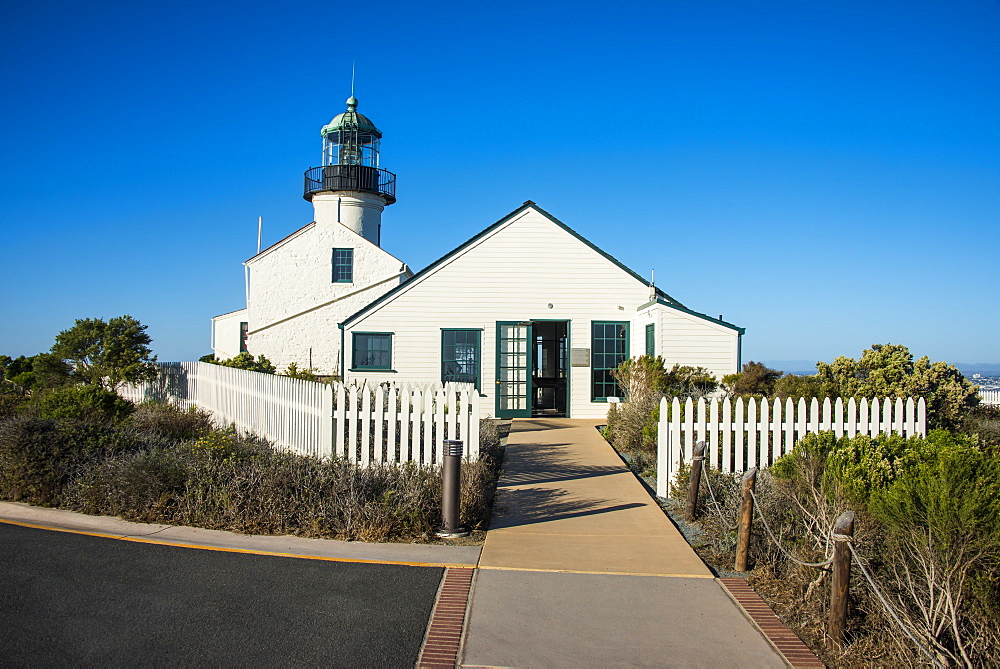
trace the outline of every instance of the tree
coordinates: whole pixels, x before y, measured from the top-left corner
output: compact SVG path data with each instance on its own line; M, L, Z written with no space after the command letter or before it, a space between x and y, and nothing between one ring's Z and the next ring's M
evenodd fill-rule
M835 393L831 393L828 384L824 384L823 380L818 375L797 375L788 373L784 375L775 382L773 392L773 397L783 400L787 398L804 398L808 399L813 398L821 399L835 396Z
M731 395L750 395L773 396L776 381L782 376L782 372L768 367L759 362L751 361L743 365L741 372L725 376L722 380Z
M925 397L928 411L928 427L953 429L959 425L964 415L979 403L976 387L955 367L944 362L931 362L926 355L915 361L907 347L893 344L876 344L865 350L858 360L842 356L836 358L833 363L817 362L818 376L844 397Z
M3 369L4 376L7 380L26 391L62 387L72 382L70 375L71 369L69 365L58 356L51 353L41 353L30 357L20 356L14 360L6 356L0 356L0 365Z
M146 326L127 314L105 322L101 319L77 319L73 327L58 334L52 347L52 353L73 366L72 376L84 383L112 390L122 383L134 384L155 379L157 372L155 364L156 356L151 356L151 339L145 332Z

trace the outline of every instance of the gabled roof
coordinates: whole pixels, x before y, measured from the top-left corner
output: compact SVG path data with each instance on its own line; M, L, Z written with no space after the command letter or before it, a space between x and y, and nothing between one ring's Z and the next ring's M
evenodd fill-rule
M639 306L636 310L640 311L655 305L661 305L699 318L736 331L741 335L745 334L745 328L740 327L720 319L714 318L702 313L691 310L677 303L672 303L660 299L656 299Z
M372 310L379 305L416 284L417 280L433 272L439 267L464 250L474 244L528 209L533 210L561 228L647 287L652 287L651 283L579 234L575 231L529 200L515 210L418 272L410 279L391 290L347 318L339 324L341 328ZM689 313L696 314L687 309L680 303L659 289L655 289L657 300L665 304L673 305Z
M312 221L259 252L245 261L244 264L252 262L280 247L308 231L313 229L317 225L315 221ZM408 273L412 276L412 273L403 261L393 255L342 224L338 224L343 228L368 244L376 247L384 254L389 257L400 262L402 267L400 271Z
M281 246L301 234L315 227L316 223L317 222L313 221L287 235L283 238L272 244L246 260L244 263L248 263L264 255Z

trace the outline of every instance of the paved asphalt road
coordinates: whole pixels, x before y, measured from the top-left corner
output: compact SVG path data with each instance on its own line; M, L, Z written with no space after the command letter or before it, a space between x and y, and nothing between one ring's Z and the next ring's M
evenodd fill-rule
M295 665L413 667L442 575L443 568L364 564L240 554L145 544L0 524L0 666L100 665L104 666Z

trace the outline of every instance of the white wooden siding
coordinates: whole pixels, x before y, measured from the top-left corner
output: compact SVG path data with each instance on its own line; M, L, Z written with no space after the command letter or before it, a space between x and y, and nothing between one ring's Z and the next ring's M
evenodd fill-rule
M653 309L657 315L656 321L657 329L656 336L659 355L663 357L668 367L675 364L705 367L719 379L728 374L738 372L738 334L735 330L705 320L684 312L661 305L656 305Z
M441 328L482 328L482 384L484 412L494 411L496 321L570 320L570 347L590 349L592 321L630 321L630 353L642 354L644 333L635 326L636 308L648 301L650 288L540 213L529 209L462 250L427 275L413 279L403 290L352 324L345 331L345 345L349 352L352 332L393 332L393 372L349 372L346 378L423 382L440 380ZM591 402L590 368L572 367L569 399L570 415L579 418L606 416L607 404ZM721 368L725 362L713 358L712 365Z
M240 323L247 321L247 309L236 311L212 318L212 346L213 352L218 359L226 359L236 356L240 351Z

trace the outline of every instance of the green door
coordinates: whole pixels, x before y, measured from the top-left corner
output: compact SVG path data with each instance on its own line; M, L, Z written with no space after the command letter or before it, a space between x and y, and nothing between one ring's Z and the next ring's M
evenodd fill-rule
M496 397L496 417L501 418L530 417L532 412L531 361L531 324L520 322L497 322L497 332Z

